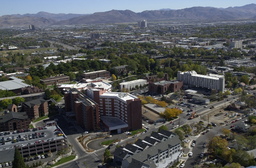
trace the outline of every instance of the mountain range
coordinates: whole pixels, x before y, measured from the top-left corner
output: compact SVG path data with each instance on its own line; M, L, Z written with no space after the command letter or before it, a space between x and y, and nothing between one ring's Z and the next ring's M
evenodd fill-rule
M177 10L168 9L156 10L149 10L137 13L130 10L114 10L103 12L98 12L91 14L56 14L44 12L40 12L36 14L12 15L5 15L0 17L0 27L15 27L28 26L30 23L38 27L54 25L71 25L94 24L109 24L131 22L136 22L142 20L147 20L148 22L171 21L193 21L197 22L222 21L245 20L256 20L256 4L249 4L244 6L238 7L221 8L205 7L194 7Z

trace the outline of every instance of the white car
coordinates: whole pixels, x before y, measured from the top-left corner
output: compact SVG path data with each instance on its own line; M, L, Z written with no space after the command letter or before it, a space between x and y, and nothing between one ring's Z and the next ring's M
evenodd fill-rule
M186 165L183 163L181 165L180 163L180 168L182 168Z
M192 142L191 147L194 147L195 145L195 143L193 143Z
M188 156L191 157L193 156L193 153L192 152L188 152Z

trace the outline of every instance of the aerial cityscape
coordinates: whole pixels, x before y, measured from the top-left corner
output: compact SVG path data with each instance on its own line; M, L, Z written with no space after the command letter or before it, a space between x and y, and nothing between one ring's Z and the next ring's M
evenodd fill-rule
M168 6L169 2L161 0L153 7L154 2L150 0L143 6L138 2L137 7L129 6L127 1L121 6L120 2L112 1L108 4L91 4L82 11L80 7L70 6L70 12L61 7L68 4L66 0L58 7L57 0L47 9L42 1L34 7L34 1L25 0L31 4L18 10L19 1L11 10L3 9L0 13L0 156L0 167L25 168L48 168L52 167L68 168L256 168L256 18L256 5L251 1L218 3L194 2L183 3ZM4 1L2 6L12 4ZM92 11L88 9L95 5Z

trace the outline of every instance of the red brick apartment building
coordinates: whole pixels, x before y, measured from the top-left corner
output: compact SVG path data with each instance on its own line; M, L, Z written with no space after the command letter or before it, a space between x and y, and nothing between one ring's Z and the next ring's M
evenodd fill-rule
M29 118L32 119L38 118L49 114L48 105L48 101L45 100L41 98L37 99L36 99L29 101L23 103L22 106L23 111L26 112Z
M65 110L68 112L73 112L76 120L78 124L87 130L94 131L98 130L99 129L100 119L99 112L99 108L98 104L83 93L78 91L70 90L72 91L67 92L66 91L64 95L65 105Z
M137 97L128 93L120 92L107 92L100 95L100 115L103 116L117 117L119 119L128 124L128 130L134 130L141 129L142 127L142 115L141 104L141 100Z
M182 88L183 84L183 82L179 81L167 81L163 80L165 81L154 82L153 84L153 82L149 83L149 93L154 94L163 94L169 91L171 92L175 92L180 90Z
M6 112L6 113L0 116L0 131L8 131L21 130L25 130L29 128L29 125L31 121L28 117L26 113L27 112Z
M105 124L107 129L111 127L110 132L112 128L117 128L119 133L121 129L126 130L136 130L142 128L142 118L141 103L140 99L132 95L127 93L117 92L105 92L97 93L97 96L93 97L98 100L95 101L88 97L84 94L80 92L76 91L70 91L65 93L64 97L65 101L65 107L67 112L73 112L76 119L77 123L83 127L88 130L96 130L100 125L100 119L104 126ZM110 121L121 121L116 123L116 125L111 124L111 126L107 124L106 120ZM104 117L106 122L101 118Z

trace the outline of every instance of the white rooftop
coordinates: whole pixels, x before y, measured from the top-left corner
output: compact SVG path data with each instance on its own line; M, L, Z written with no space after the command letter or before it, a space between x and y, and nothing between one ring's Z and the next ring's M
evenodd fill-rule
M20 79L13 76L14 77L10 77L10 79L13 79L11 80L0 82L0 89L3 90L14 90L30 86L30 85L23 83L23 80Z
M124 101L137 99L137 97L128 93L124 92L107 92L103 93L100 97L105 98L118 98Z

